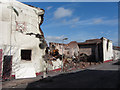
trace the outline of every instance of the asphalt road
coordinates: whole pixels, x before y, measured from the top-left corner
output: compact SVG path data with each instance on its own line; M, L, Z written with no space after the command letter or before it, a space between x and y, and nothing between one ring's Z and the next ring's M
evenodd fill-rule
M120 84L119 81L120 83L120 77L119 79L120 74L119 67L120 63L116 62L118 61L113 61L111 62L105 63L94 66L81 71L77 71L70 73L61 74L53 77L49 77L45 79L36 81L36 82L29 83L26 88L26 90L30 88L119 88Z
M28 83L18 84L17 83L15 80L14 83L13 83L12 82L6 85L9 86L9 84L16 84L15 83L15 81L17 85L13 85L15 86L10 88L5 87L1 90L14 90L12 89L16 90L16 88L22 88L19 90L28 90L30 88L120 88L120 61L118 64L118 61L111 61L113 62L104 63L96 65L91 66L86 69L78 70L75 71L75 70L69 73L61 73L61 74L59 73L55 75L54 74L49 77L45 79L39 79L33 80L33 82L32 83Z

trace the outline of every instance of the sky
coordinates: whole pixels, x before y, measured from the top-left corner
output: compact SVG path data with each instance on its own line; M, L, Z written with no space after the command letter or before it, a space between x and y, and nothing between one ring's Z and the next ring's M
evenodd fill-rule
M120 0L18 0L16 1L25 2L119 2Z
M86 40L91 39L98 39L102 37L104 37L113 41L113 45L118 45L118 3L116 2L25 2L23 3L27 4L44 9L45 11L44 17L44 21L42 25L41 24L41 29L42 29L45 36L45 38L47 41L48 42L53 42L62 43L62 39L64 38L68 38L68 40L64 41L64 43L68 43L72 41L83 42Z

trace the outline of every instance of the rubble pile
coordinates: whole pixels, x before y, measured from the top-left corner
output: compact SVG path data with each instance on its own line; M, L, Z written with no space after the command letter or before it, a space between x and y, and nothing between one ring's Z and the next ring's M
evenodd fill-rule
M63 62L63 70L64 72L68 72L75 69L84 69L92 65L96 65L101 63L97 62L90 62L89 57L89 56L83 53L77 56L67 57L69 56L61 55L59 54L59 50L54 48L55 49L52 48L51 50L48 46L46 49L46 56L47 60L46 58L47 62L47 63L51 64L53 67L53 61L57 61L58 59Z

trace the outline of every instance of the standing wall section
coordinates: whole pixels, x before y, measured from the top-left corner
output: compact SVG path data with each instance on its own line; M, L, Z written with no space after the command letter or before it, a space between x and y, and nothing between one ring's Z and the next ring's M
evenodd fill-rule
M36 38L35 35L25 35L28 33L41 34L39 26L43 20L42 19L40 15L40 14L42 15L44 14L44 10L40 9L41 8L32 7L16 1L12 2L9 2L9 0L6 1L8 2L4 2L4 0L0 1L0 12L1 10L0 17L0 46L2 46L3 50L3 56L6 55L11 55L13 56L12 61L12 76L15 76L18 71L23 69L23 67L27 67L26 68L30 66L34 68L34 72L37 73L44 71L44 61L43 57L45 49L41 49L39 48L39 44L42 43L39 39L40 38ZM22 60L21 57L21 50L31 50L31 59L30 61Z
M103 38L103 62L108 62L113 60L113 46L112 41L105 38Z

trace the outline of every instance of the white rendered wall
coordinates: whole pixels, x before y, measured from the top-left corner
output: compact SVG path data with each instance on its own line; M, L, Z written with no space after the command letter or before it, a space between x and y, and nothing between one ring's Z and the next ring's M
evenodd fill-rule
M120 59L120 51L118 50L113 50L114 54L114 60L116 60Z
M3 50L3 54L6 55L13 55L12 64L12 75L15 75L16 71L20 70L22 65L25 68L30 66L34 68L35 72L35 73L40 72L44 70L43 60L45 60L41 57L44 55L44 49L40 49L39 47L39 43L41 43L38 38L35 38L35 36L25 35L27 33L32 33L30 32L37 34L37 33L41 34L39 30L39 28L38 24L39 24L41 20L40 17L38 20L38 15L36 13L40 12L43 13L45 12L43 10L39 10L36 8L28 6L18 2L11 2L13 3L7 2L2 2L1 0L0 7L0 41L0 45ZM32 51L31 61L29 61L21 60L21 49L31 49ZM17 24L16 23L16 22L21 23L25 23L25 28L23 33L19 32L21 31L16 31ZM19 14L19 16L15 13L13 9L9 8L12 6L16 9Z
M107 39L105 37L103 40L103 61L106 61L114 59L113 58L113 48L112 41L109 41L108 44L108 50L107 47Z

